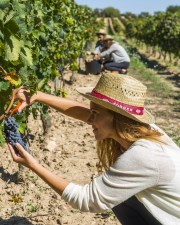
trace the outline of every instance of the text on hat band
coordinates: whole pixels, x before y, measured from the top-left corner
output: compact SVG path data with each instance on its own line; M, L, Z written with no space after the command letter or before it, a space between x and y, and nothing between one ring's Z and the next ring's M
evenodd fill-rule
M138 115L143 115L144 113L144 107L141 107L129 105L116 100L109 97L98 92L94 89L93 90L90 95L97 98L110 103L113 105L118 107L122 109L131 114Z

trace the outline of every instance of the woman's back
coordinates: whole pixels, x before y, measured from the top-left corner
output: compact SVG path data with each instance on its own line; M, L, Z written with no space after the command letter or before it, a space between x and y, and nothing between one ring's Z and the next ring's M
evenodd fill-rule
M153 143L148 141L141 140L136 143L142 145L147 149L151 150L151 156L155 164L157 177L157 184L136 194L136 196L144 205L154 216L156 218L163 224L176 225L180 224L180 152L179 148L171 143L166 145L162 144Z
M94 179L91 184L83 186L83 187L72 184L69 187L63 194L63 198L72 204L74 207L79 208L84 211L100 211L112 208L122 202L134 195L137 197L154 217L163 224L172 225L180 225L180 150L167 135L165 137L166 141L171 140L170 144L162 144L152 141L141 139L137 141L124 153L117 159L113 166L99 177Z

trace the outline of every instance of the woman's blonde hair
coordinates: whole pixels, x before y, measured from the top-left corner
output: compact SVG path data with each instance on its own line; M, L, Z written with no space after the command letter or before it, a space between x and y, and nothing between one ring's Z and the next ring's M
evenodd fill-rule
M158 142L162 142L161 138L162 134L158 131L154 129L148 124L142 123L131 119L115 112L112 112L114 116L113 121L113 126L118 136L122 139L131 144L140 139L145 139ZM128 149L123 148L123 146L112 138L108 138L100 141L97 141L97 152L99 160L99 170L106 169L110 167L122 153L126 151Z

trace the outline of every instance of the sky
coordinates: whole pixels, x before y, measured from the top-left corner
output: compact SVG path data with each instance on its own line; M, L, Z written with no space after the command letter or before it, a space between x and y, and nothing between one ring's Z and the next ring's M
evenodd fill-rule
M171 5L180 5L180 0L74 0L80 5L86 5L92 8L92 9L96 8L100 8L102 9L111 6L118 9L121 13L130 12L135 13L133 14L138 14L142 12L148 12L151 14L152 14L157 11L165 11L168 6Z

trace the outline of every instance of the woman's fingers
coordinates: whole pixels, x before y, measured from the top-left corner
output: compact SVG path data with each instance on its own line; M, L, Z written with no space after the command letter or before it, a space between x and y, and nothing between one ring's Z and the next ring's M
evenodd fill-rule
M12 145L11 146L8 142L7 144L9 149L12 157L14 160L15 153L13 148Z
M18 143L16 143L16 147L18 150L18 151L22 157L23 157L26 152L24 148Z
M18 112L21 113L23 109L27 107L29 105L25 102L22 102L21 106L18 108Z
M12 157L15 162L19 162L19 159L22 157L18 156L13 147L11 144L7 143L8 146Z
M15 100L25 100L26 99L25 96L28 92L29 91L24 88L18 88L20 89L16 89L14 92L15 98Z
M23 87L20 88L15 90L14 91L15 102L16 100L20 100L22 103L18 110L18 112L20 112L30 104L30 94L29 90L27 90Z
M26 153L27 153L23 147L18 143L17 142L15 146L19 154L17 154L16 150L14 148L11 144L7 143L10 150L11 154L13 158L13 159L24 158L25 158Z
M37 164L38 164L36 160L18 143L15 145L17 146L15 146L18 152L16 152L12 146L8 143L8 146L10 150L12 157L14 161L15 162L23 165L27 167L27 168L31 168L31 169Z

